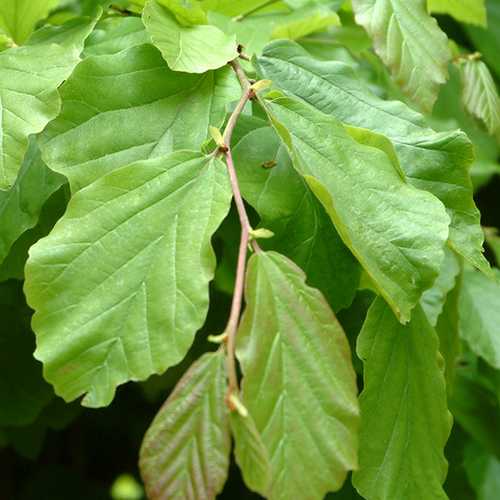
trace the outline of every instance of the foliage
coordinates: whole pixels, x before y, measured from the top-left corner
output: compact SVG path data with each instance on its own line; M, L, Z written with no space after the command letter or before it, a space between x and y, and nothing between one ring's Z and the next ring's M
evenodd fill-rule
M500 451L500 220L488 193L498 188L500 121L498 46L500 11L495 0L35 0L4 0L0 5L0 310L1 314L0 463L24 482L21 488L0 479L0 489L13 498L96 498L207 499L220 498L319 499L326 498L406 499L497 498ZM74 455L81 467L63 468L54 451L81 430L94 437L95 430L127 437L124 443L82 442ZM133 458L107 459L97 481L85 475L98 454L113 454L113 445ZM24 460L37 461L45 448L56 446L43 456L49 463L24 478Z

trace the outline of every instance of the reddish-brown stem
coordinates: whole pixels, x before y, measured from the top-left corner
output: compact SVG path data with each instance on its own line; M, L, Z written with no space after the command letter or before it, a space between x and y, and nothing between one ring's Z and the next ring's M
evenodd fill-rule
M260 251L260 247L255 240L250 241L250 234L251 228L241 193L231 150L231 138L238 119L248 101L255 95L243 70L237 61L231 61L231 65L239 80L242 88L242 95L230 117L224 131L223 137L225 148L219 151L224 154L234 199L241 226L241 232L234 291L229 319L225 331L226 336L227 366L229 386L226 400L230 408L234 409L230 401L230 395L239 391L235 354L235 341L242 307L246 265L246 260L249 241L256 252Z

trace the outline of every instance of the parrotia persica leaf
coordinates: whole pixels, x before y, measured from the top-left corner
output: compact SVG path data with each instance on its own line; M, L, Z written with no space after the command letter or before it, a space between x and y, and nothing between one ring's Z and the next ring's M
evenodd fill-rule
M466 135L460 131L437 133L428 127L423 117L400 102L383 100L368 91L365 84L358 79L352 67L340 62L315 60L303 49L293 42L277 41L267 47L262 57L257 59L257 69L261 78L270 79L287 92L299 97L320 110L347 124L365 128L386 135L393 143L408 182L421 189L430 191L444 203L451 218L449 238L451 247L484 272L489 273L489 265L482 253L483 234L480 224L480 215L474 203L469 169L474 157L472 145Z
M364 364L364 388L360 396L361 420L359 470L354 472L353 483L360 494L367 500L394 500L448 499L442 488L447 470L447 464L443 450L451 429L452 420L447 408L445 381L443 376L442 359L438 351L438 338L419 305L414 309L411 322L407 326L400 325L382 298L377 298L371 306L358 339L357 351Z
M353 299L359 283L360 268L352 254L342 241L329 217L304 180L293 167L285 147L267 122L261 121L264 126L251 130L241 138L233 148L233 156L238 173L238 178L244 199L253 206L261 218L261 226L274 232L274 237L265 242L261 242L262 246L281 252L291 259L306 273L309 284L321 290L334 310L338 310L349 305ZM274 162L274 166L265 168Z
M441 202L430 193L416 189L405 181L400 170L381 149L364 145L352 138L337 120L300 101L282 97L266 105L271 118L291 153L295 167L304 177L325 208L344 242L351 250L387 301L401 322L407 322L423 291L431 286L438 273L444 254L443 250L448 234L449 218ZM363 134L359 133L358 138L363 138Z
M484 359L492 366L498 369L500 368L500 271L494 268L494 279L490 279L470 269L464 271L463 284L460 301L460 332L462 339L466 340L471 350Z
M26 269L25 291L29 303L35 311L32 325L37 337L36 358L43 362L45 379L54 385L56 392L68 402L86 393L82 404L93 407L107 405L112 400L116 386L130 380L142 380L154 373L161 373L184 358L197 330L203 325L208 306L208 283L213 277L215 262L210 239L229 209L231 193L224 165L218 160L211 160L198 154L184 151L126 166L110 173L73 196L63 217L48 236L32 247Z
M44 29L40 36L25 46L8 49L0 52L0 96L1 108L0 133L0 189L7 189L14 183L28 145L28 136L42 131L49 121L56 117L60 108L60 100L57 89L70 74L79 61L85 39L91 31L97 20L88 20L72 21L58 30L51 28ZM64 34L64 41L58 38L58 33Z
M135 161L163 155L179 149L190 149L197 150L207 137L209 125L220 126L224 120L226 104L240 97L241 90L229 67L199 75L183 74L170 71L156 48L149 44L144 44L110 55L85 58L61 89L63 104L60 115L49 126L43 134L42 152L47 165L52 169L68 177L73 192L112 170Z
M445 257L442 263L439 275L431 288L427 289L423 294L420 303L431 325L436 326L438 318L441 313L448 294L455 286L457 278L460 272L460 265L456 255L449 248L445 248Z
M18 176L13 186L7 191L0 191L0 264L4 261L13 243L27 230L36 225L42 207L45 202L65 181L64 177L48 169L41 160L39 151L35 140L31 140L29 148Z
M487 22L486 9L484 0L427 0L428 9L431 12L443 14L449 14L459 21L478 25L486 28Z
M32 32L37 22L47 17L50 9L56 6L58 0L3 0L0 4L0 30L2 30L18 44L23 44Z
M269 459L269 454L256 427L255 423L251 415L244 417L240 416L235 410L230 415L231 430L234 438L234 449L235 459L240 469L246 485L266 498L271 478L271 467Z
M248 267L245 297L247 306L237 336L237 354L243 371L242 390L243 400L269 453L271 465L271 481L267 498L272 500L296 498L322 499L327 491L340 489L348 471L357 467L357 445L358 409L354 371L352 367L349 345L342 329L320 292L306 285L304 273L284 256L273 252L261 252L251 256Z
M490 134L495 135L500 129L500 101L495 82L487 66L481 60L467 60L461 64L460 68L463 88L462 93L462 100L465 108L474 116L484 122Z
M229 36L214 26L206 25L182 26L169 10L154 0L148 0L144 8L142 19L154 43L161 52L169 67L174 71L193 73L201 73L222 67L238 56L237 46L235 36Z
M426 111L430 111L437 97L439 85L445 83L448 75L447 68L451 55L446 34L439 27L435 19L428 14L425 0L353 0L352 3L357 23L363 26L372 38L375 50L380 57L391 70L394 78L408 96Z
M193 500L200 499L213 500L222 489L228 473L231 443L227 408L224 401L226 389L226 380L223 351L205 354L190 367L160 410L145 435L140 452L140 467L149 500Z

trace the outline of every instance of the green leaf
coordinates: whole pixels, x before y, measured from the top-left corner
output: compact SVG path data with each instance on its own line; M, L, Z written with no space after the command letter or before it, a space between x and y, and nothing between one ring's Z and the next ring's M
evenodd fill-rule
M58 0L2 0L0 7L0 30L3 31L18 44L23 44L34 30L36 24L47 16L51 8L56 5Z
M185 26L189 26L199 24L207 24L207 18L206 13L203 9L202 1L196 0L158 0L157 3L162 5L168 9L175 17L179 23Z
M110 55L135 46L150 42L150 38L140 18L134 17L108 17L98 23L86 42L84 52L85 56L96 55Z
M494 80L487 66L481 60L467 60L460 65L463 86L462 97L463 103L466 109L474 116L484 122L490 134L494 135L500 131L500 100Z
M146 44L128 49L109 56L87 57L77 68L61 89L63 105L60 115L49 126L43 135L42 153L47 165L52 169L68 177L73 191L80 189L106 173L112 170L135 161L163 155L179 149L198 149L207 137L209 125L219 126L224 122L226 105L231 101L239 98L241 91L234 76L228 68L200 75L180 74L169 71L159 53L152 45Z
M448 294L455 286L457 278L460 272L460 264L455 254L449 249L445 249L445 257L442 263L440 272L432 287L425 291L422 296L420 303L431 325L436 326L438 318L442 311Z
M208 283L213 277L215 262L210 239L229 209L231 193L225 169L221 162L190 152L178 152L170 155L129 165L110 173L73 196L63 217L48 236L32 247L26 269L25 293L35 313L32 324L38 340L35 357L44 363L44 376L55 388L57 394L69 401L85 393L82 405L94 407L111 403L116 386L130 380L142 380L154 373L160 373L182 360L205 319L208 306Z
M442 488L448 466L443 451L451 429L451 416L447 409L445 381L443 375L442 360L438 351L438 339L434 330L428 322L420 306L415 309L410 323L406 326L400 325L382 298L377 298L370 307L367 318L359 337L357 351L364 364L364 388L360 396L361 416L360 455L360 466L353 476L353 483L360 494L366 499L391 499L421 500L425 498L448 499Z
M154 43L160 50L164 58L172 70L191 73L203 73L209 70L219 68L225 65L230 61L238 57L237 44L234 36L228 36L216 27L208 25L182 26L167 9L153 0L148 0L143 12L143 21Z
M500 487L500 460L496 457L488 452L476 442L470 441L465 450L465 457L464 464L469 480L477 495L476 500L496 500Z
M29 328L30 311L25 305L20 284L13 282L0 284L0 314L3 324L0 334L0 363L2 367L2 375L0 379L0 426L22 426L32 423L53 397L53 393L49 385L43 380L41 366L33 358L34 340Z
M481 26L486 27L487 23L486 9L484 0L427 0L429 12L444 14L448 14L455 18L456 20Z
M239 183L245 200L255 208L261 219L260 224L274 233L274 237L268 242L261 241L262 246L282 253L291 259L306 273L309 285L321 289L334 311L346 307L352 302L359 282L360 268L350 251L342 242L329 217L304 180L293 168L290 158L273 129L267 126L267 122L262 122L266 126L251 130L242 137L233 148L233 156L237 170ZM267 169L262 165L275 161L277 165Z
M500 270L494 268L494 279L490 279L470 269L466 269L464 273L463 286L460 302L460 332L462 339L467 341L472 351L483 358L493 367L500 369Z
M35 226L44 202L66 181L63 177L49 170L41 160L39 151L35 140L31 140L29 148L18 176L13 186L7 191L0 191L0 264L4 261L15 241L27 230Z
M500 267L500 236L496 228L484 228L487 242L495 257L497 265L497 267Z
M245 483L250 489L259 493L265 497L267 493L271 477L270 475L271 467L268 452L257 429L254 421L251 415L244 417L240 416L237 412L233 411L230 415L230 421L232 433L234 437L234 450L235 458L243 476Z
M261 252L252 256L248 265L246 288L246 307L237 337L237 354L243 371L242 390L244 403L251 415L269 453L271 464L271 483L267 498L272 500L298 498L322 499L326 492L340 488L348 471L357 467L357 442L358 410L355 379L348 343L343 331L321 294L304 283L305 277L301 270L285 257L273 252Z
M213 500L222 489L228 473L230 448L231 444L228 418L224 398L226 390L226 381L223 351L204 355L190 367L160 410L147 431L142 444L140 454L140 467L149 499L202 499Z
M348 246L402 322L409 321L411 311L418 301L423 291L431 286L438 273L444 255L443 248L448 235L449 218L441 203L429 193L421 191L406 183L399 169L381 149L364 145L353 139L336 119L318 111L304 103L284 97L266 105L278 131L289 148L295 167L304 177L325 208L344 242Z
M96 20L80 20L58 30L64 34L65 43L58 44L59 40L54 37L54 30L47 30L29 45L22 47L8 49L0 52L0 189L7 189L14 183L28 145L28 136L42 131L49 121L56 117L60 108L60 100L57 89L71 73L80 60L79 56L85 39L92 30Z
M475 46L481 53L484 59L496 74L497 78L500 78L500 61L498 57L500 49L500 38L497 33L500 27L500 3L496 0L486 0L487 13L488 29L482 27L472 26L465 26L467 33Z
M347 124L369 129L385 135L393 142L402 167L409 182L418 188L430 191L444 203L451 218L450 235L450 246L485 273L489 273L489 265L482 253L483 234L480 225L480 215L474 203L472 188L468 171L474 157L472 145L466 135L460 131L437 133L428 127L423 117L400 102L394 101L384 101L367 90L366 85L359 80L351 66L335 61L325 62L312 59L310 55L296 44L289 42L274 42L268 46L262 57L257 59L257 66L260 77L270 79L287 92L300 98L324 112Z
M426 8L426 0L352 0L356 21L364 27L373 40L375 50L386 65L391 69L393 77L410 99L417 103L426 111L430 111L437 97L439 85L445 83L448 76L447 67L451 57L446 35L440 29L435 19L428 14Z

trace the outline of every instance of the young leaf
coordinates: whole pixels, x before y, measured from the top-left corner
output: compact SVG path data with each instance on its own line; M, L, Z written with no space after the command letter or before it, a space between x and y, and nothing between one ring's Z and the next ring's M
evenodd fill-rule
M474 203L469 171L474 156L471 142L462 131L436 133L427 126L423 116L397 101L384 101L370 92L358 78L351 66L335 61L324 62L313 59L306 51L295 43L280 41L269 45L257 62L259 77L273 80L282 89L304 100L315 107L347 124L369 129L385 135L393 142L402 167L409 183L431 192L442 201L451 217L449 240L455 250L484 272L489 274L489 264L482 254L483 233L480 226L480 215Z
M393 499L418 500L426 498L447 499L442 487L446 475L447 465L443 450L451 429L451 416L447 410L446 391L441 358L438 351L438 340L435 332L428 322L420 306L415 307L411 321L407 326L400 325L382 298L377 298L371 306L358 340L357 352L364 364L364 388L360 396L361 417L360 454L360 469L353 474L353 483L360 494L367 499Z
M71 73L80 60L79 55L83 48L83 44L96 22L96 19L79 21L69 25L64 43L59 43L48 35L53 33L50 29L30 44L22 47L8 49L0 52L0 100L2 111L2 118L0 122L0 189L7 189L14 183L28 145L28 137L43 130L49 121L56 117L60 108L60 100L57 89Z
M352 301L359 283L360 267L349 250L342 242L329 217L304 180L292 166L290 158L273 129L268 126L267 122L261 122L266 126L249 130L233 147L233 155L237 169L239 181L244 199L255 208L261 219L261 225L273 231L274 236L267 245L263 240L260 244L266 248L271 248L284 254L295 262L306 273L309 284L321 290L335 311L348 306ZM275 161L273 168L265 168L265 163Z
M493 367L500 369L500 270L494 268L494 279L490 279L470 269L466 269L464 273L463 284L460 302L460 332L462 339L466 340L472 351L483 358Z
M462 98L465 108L474 116L484 122L490 134L494 135L500 131L500 101L495 82L487 66L481 60L468 60L462 63L460 67L463 87Z
M406 94L426 111L431 111L437 96L440 84L445 83L448 75L447 67L451 57L446 34L441 31L435 19L427 13L426 0L353 0L352 4L357 22L365 28L373 40L375 51L391 70L394 78L401 86Z
M246 287L246 308L237 337L237 353L243 372L242 390L244 402L269 453L271 465L271 482L267 496L270 500L297 498L322 499L327 491L340 489L348 471L357 467L357 444L358 410L355 379L348 342L339 324L321 294L304 283L305 277L301 270L285 257L273 252L261 252L252 256L249 262Z
M487 23L486 9L484 0L427 0L428 8L429 12L444 14L448 14L460 21L486 27Z
M445 257L442 263L440 272L432 287L426 290L423 294L420 303L431 325L436 326L437 320L443 309L448 294L455 286L456 280L460 272L460 264L455 254L450 249L445 248Z
M42 207L45 202L65 181L64 177L49 170L41 159L36 141L32 139L19 174L13 186L7 191L0 191L0 265L7 256L12 245L25 231L36 225Z
M82 62L61 89L63 105L60 115L49 126L43 135L42 153L48 167L68 177L73 191L80 189L111 170L138 160L164 155L178 149L198 149L207 136L209 125L220 126L224 120L226 104L239 97L241 90L229 68L197 75L175 73L167 69L159 52L152 45L147 44L126 49L110 56L89 57Z
M216 27L209 25L182 26L176 19L170 11L154 0L148 0L143 11L143 21L154 43L158 48L172 71L179 71L191 73L203 73L209 70L220 68L238 56L237 46L235 37L226 35Z
M266 105L278 131L289 148L296 168L304 177L315 194L322 203L343 240L356 257L403 324L410 319L410 314L424 290L430 287L438 274L444 255L443 248L447 238L449 219L442 204L431 194L417 189L406 183L400 171L382 150L362 144L353 139L336 119L320 112L304 103L287 98L282 98Z
M3 0L0 4L0 31L3 31L19 45L25 42L33 31L37 22L46 17L51 9L57 5L58 0Z
M271 477L270 475L271 469L268 452L257 429L254 421L251 415L244 417L240 416L237 412L230 413L230 421L232 433L234 437L234 452L236 461L240 469L246 485L251 489L266 497Z
M222 162L189 152L179 152L123 167L105 176L73 196L63 217L48 236L32 247L26 269L25 293L35 313L32 325L38 339L35 357L43 362L45 378L54 385L56 392L68 401L86 393L82 404L93 407L107 405L112 400L116 386L130 380L144 379L154 373L161 373L184 358L197 330L203 325L208 306L208 283L212 279L215 265L210 239L229 209L231 194L226 172Z
M145 483L148 498L152 500L171 499L200 499L213 500L222 489L228 473L230 448L231 444L228 417L224 398L226 390L226 380L223 351L213 352L204 355L190 367L160 410L145 435L140 452L140 470Z

